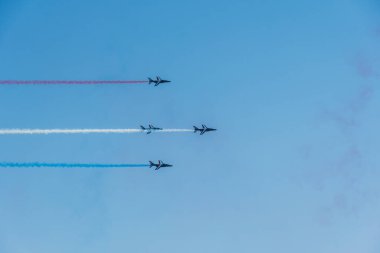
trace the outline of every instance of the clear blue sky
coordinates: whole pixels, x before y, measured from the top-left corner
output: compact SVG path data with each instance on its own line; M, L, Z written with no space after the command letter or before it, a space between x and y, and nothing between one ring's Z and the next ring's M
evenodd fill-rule
M176 166L158 172L144 168L104 170L94 169L0 169L0 253L135 252L203 252L380 253L379 187L380 111L379 87L380 71L380 3L375 0L206 1L70 0L63 1L31 0L0 0L0 79L141 79L158 74L174 81L169 85L155 88L148 86L95 86L91 87L35 86L0 87L0 128L128 128L150 123L165 127L181 128L203 123L218 128L218 132L202 136L186 133L139 135L0 136L0 162L61 162L140 163L161 159Z

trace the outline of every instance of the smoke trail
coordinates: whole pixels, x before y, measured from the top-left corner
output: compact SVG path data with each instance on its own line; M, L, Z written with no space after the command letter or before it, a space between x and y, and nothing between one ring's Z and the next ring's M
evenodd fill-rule
M48 134L81 134L102 133L106 134L113 133L119 134L134 133L141 133L146 132L146 130L138 129L0 129L0 135L25 135ZM152 132L191 132L194 130L188 129L165 129L161 130L152 130Z
M24 134L79 134L98 133L138 133L143 131L139 129L0 129L0 135L4 135L17 134L15 135Z
M41 167L62 168L120 168L141 167L149 167L149 165L147 164L110 164L88 163L40 163L36 162L24 163L2 162L1 164L0 162L0 167L6 168L13 167L20 167L18 168L25 167L32 168L37 167L37 168Z
M195 130L191 129L164 129L160 130L155 130L155 132L192 132Z
M57 85L71 85L75 84L82 85L90 85L111 84L141 84L146 83L149 81L139 80L0 80L0 85L46 85L50 84Z

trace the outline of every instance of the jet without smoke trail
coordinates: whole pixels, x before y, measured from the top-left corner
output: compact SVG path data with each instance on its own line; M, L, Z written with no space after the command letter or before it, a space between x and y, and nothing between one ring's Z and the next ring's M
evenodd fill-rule
M140 127L142 131L147 132L145 133L149 134L153 131L163 130L163 129L158 127L154 127L154 126L150 124L147 128L141 125Z

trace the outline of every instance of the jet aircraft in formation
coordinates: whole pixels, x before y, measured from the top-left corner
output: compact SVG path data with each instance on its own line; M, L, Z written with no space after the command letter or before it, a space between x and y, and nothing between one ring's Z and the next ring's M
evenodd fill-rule
M148 78L149 82L149 84L154 83L154 86L157 86L163 83L168 83L172 81L166 80L161 79L158 75L156 78L156 80L154 80L150 78Z
M155 167L155 170L159 170L160 168L167 167L171 167L174 165L167 164L159 160L157 164L151 161L149 161L149 166L150 168ZM202 135L207 132L214 131L218 130L213 128L208 128L207 126L203 124L201 129L195 126L194 127L194 133L199 132L201 136ZM168 83L172 81L162 79L158 76L156 76L156 80L149 78L148 77L149 84L150 84L154 83L154 87L164 83ZM153 131L163 130L161 129L163 128L155 127L152 125L148 125L148 127L140 126L141 130L149 134Z
M156 167L155 170L159 170L160 168L167 167L171 167L174 165L166 164L160 160L159 160L157 164L156 164L151 161L149 161L150 165L150 169L152 167Z
M193 126L194 130L194 134L195 133L199 131L200 133L200 135L202 135L207 132L211 131L215 131L218 129L209 128L205 125L202 125L202 128L199 128L195 126Z
M153 131L162 130L162 128L156 127L154 127L154 126L150 124L147 128L143 126L140 126L141 130L147 133L148 134L149 134Z

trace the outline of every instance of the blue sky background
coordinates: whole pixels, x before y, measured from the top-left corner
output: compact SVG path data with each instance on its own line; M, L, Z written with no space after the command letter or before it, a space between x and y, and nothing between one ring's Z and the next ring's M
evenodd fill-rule
M0 79L141 79L158 74L174 81L169 85L154 88L146 85L112 86L0 86L0 108L1 128L131 128L150 123L163 127L180 128L204 123L220 130L202 137L189 133L132 135L0 136L0 160L11 162L61 162L140 163L161 159L176 166L157 172L145 168L115 169L0 169L0 253L77 252L322 252L327 253L380 252L379 187L380 110L379 90L380 68L380 2L375 0L205 1L138 1L124 0L92 1L0 0Z

